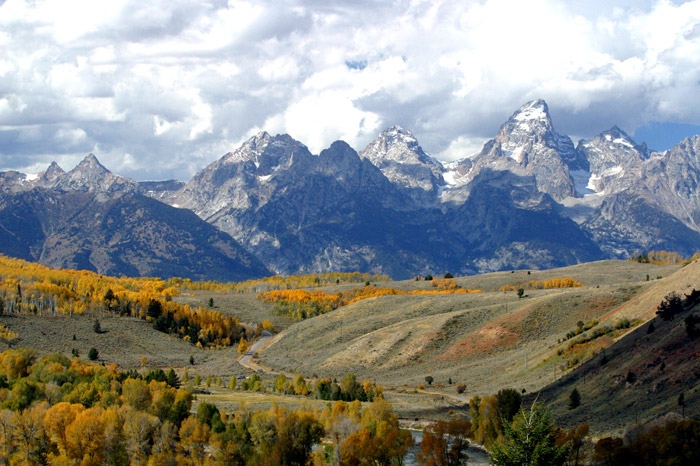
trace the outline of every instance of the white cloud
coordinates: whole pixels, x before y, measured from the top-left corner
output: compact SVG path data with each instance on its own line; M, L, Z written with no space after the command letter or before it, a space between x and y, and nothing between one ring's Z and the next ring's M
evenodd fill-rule
M80 128L74 128L72 129L60 129L56 131L55 138L60 141L63 141L69 144L73 145L81 142L85 140L87 136L86 132Z
M371 134L376 135L379 129L378 124L379 118L373 112L365 112L357 109L344 93L337 91L326 91L319 94L305 97L291 106L285 113L283 119L285 130L297 139L303 142L314 153L318 153L336 140L343 140L356 147L357 142L365 140L364 136Z
M137 178L187 178L257 131L287 132L317 152L341 138L360 151L385 126L399 124L413 131L426 150L447 160L471 154L527 99L546 98L558 131L587 138L615 124L630 132L652 120L700 124L700 0L589 0L585 2L497 0L400 0L396 2L288 0L282 2L201 0L141 1L38 0L33 2L7 0L0 4L0 44L7 53L0 59L0 148L3 170L77 159L80 150L93 151L109 168Z

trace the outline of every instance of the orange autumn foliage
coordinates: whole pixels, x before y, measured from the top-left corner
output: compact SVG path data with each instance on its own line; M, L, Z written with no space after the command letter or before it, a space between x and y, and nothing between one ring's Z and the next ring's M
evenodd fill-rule
M107 313L156 320L160 317L167 318L172 325L156 329L178 335L202 346L227 346L236 344L243 332L243 328L235 317L225 316L213 309L195 308L175 302L171 299L179 294L179 290L160 278L144 277L111 277L87 271L52 269L42 265L0 255L0 314L13 314L50 316L65 315L89 315L94 317ZM160 315L147 315L153 301L160 303Z
M527 290L553 289L577 287L583 286L583 284L569 277L562 278L554 278L546 280L532 280L519 285L504 285L499 288L499 291L516 291L520 288Z
M365 286L361 288L356 288L345 292L327 293L321 290L307 291L302 289L282 290L275 290L259 293L256 297L266 303L273 303L275 312L300 320L316 316L359 301L372 298L395 295L436 295L470 293L480 292L482 290L468 290L460 287L451 279L434 280L437 289L431 290L414 290L408 291L387 287Z

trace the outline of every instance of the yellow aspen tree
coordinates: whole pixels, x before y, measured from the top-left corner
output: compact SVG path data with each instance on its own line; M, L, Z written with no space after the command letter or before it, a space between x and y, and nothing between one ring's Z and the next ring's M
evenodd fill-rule
M239 342L237 350L239 354L242 354L248 351L249 346L247 341L245 338L241 338Z
M55 442L61 455L67 455L67 431L68 427L75 419L79 413L86 409L82 404L73 404L66 402L60 402L48 408L44 420L44 426L50 436L51 440Z
M151 403L151 394L147 382L140 379L134 379L128 378L122 384L122 398L123 402L131 406L135 409L141 411L148 409Z
M66 431L68 457L84 466L98 466L102 464L104 460L104 443L105 439L104 424L102 417L103 412L102 408L89 408L79 413L74 420L68 427Z
M180 441L179 446L180 454L178 457L179 463L184 464L203 465L206 455L206 450L211 434L209 426L200 422L194 417L190 416L182 422L179 432Z
M144 464L150 455L151 448L150 441L159 424L158 418L150 414L140 411L136 411L126 405L122 414L125 420L123 426L126 442L126 448L132 465L133 464Z
M14 437L14 424L13 422L14 412L10 410L5 409L0 411L0 464L9 464L10 458L15 448Z
M20 412L15 412L12 421L14 425L14 436L18 449L14 456L18 463L29 464L42 464L47 461L46 454L50 441L43 425L44 416L48 407L48 403L44 402Z

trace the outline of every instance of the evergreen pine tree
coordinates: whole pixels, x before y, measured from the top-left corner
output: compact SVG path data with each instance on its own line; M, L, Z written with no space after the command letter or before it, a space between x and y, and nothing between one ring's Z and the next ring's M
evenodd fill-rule
M569 397L569 401L568 408L570 409L574 409L580 406L581 401L581 397L580 394L576 388L574 388Z
M528 412L523 409L515 416L512 424L504 424L504 439L494 443L490 457L492 465L499 466L559 466L565 463L569 450L568 445L556 446L556 427L552 420L550 413L540 403L534 402Z

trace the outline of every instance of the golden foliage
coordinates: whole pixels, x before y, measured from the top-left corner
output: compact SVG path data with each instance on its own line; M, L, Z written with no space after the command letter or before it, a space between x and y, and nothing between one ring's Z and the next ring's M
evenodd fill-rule
M661 250L659 251L650 251L647 253L640 253L633 256L628 260L643 263L650 263L660 265L685 265L696 260L700 259L700 252L697 252L689 258L685 258L678 252Z
M15 339L19 338L19 334L6 327L5 325L1 324L0 325L0 339L4 340L8 345L8 346L11 345L12 341L17 340Z
M193 344L198 343L202 346L229 346L237 343L243 333L243 328L235 317L223 315L217 311L200 307L195 309L171 300L180 293L171 283L158 278L109 277L88 271L62 270L51 269L42 265L0 256L0 314L36 314L44 316L86 314L96 316L106 312L152 320L157 330L174 334L183 338L187 336ZM5 339L10 342L14 336L10 331ZM157 315L148 315L154 311Z
M565 277L561 278L553 278L546 280L533 280L517 285L504 285L500 287L498 291L516 291L521 288L525 290L557 289L562 288L580 287L584 285L570 277Z
M406 291L388 287L378 287L369 285L344 292L328 293L321 290L308 291L302 289L276 290L258 293L257 298L267 303L274 303L274 311L296 319L301 320L323 314L343 306L367 299L395 295L436 295L470 293L482 292L479 290L470 290L459 287L452 279L434 280L436 289L432 290L418 290Z

